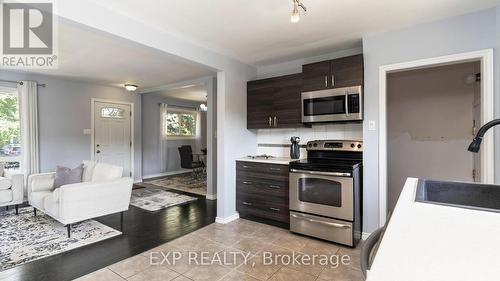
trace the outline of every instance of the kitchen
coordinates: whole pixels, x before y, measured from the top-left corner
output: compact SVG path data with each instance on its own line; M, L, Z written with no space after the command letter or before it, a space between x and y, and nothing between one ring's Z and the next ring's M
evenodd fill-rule
M367 239L362 250L361 267L365 276L370 273L368 280L396 280L408 269L414 277L407 280L445 280L439 276L447 270L442 268L418 274L419 269L407 263L398 270L387 271L387 265L398 261L398 250L405 246L395 242L402 233L406 219L400 215L415 216L406 213L412 203L418 205L413 212L417 213L417 208L437 208L448 221L449 228L453 228L456 208L446 209L450 207L467 208L489 212L498 210L498 203L483 204L456 197L454 190L470 195L476 187L472 184L459 185L438 181L433 185L421 179L408 178L393 215L388 214L385 226L370 233L363 231L363 185L363 121L364 89L363 54L303 65L301 73L248 82L247 104L248 108L247 129L257 130L258 154L238 159L236 166L236 208L241 217L287 228L293 233L309 236L355 248L362 239ZM483 189L495 195L499 187L484 185ZM441 194L449 192L440 199L422 198L430 194ZM419 225L420 229L427 227L433 223L431 218ZM424 243L415 243L414 250L423 249ZM490 264L498 259L482 260L483 263ZM422 262L423 257L416 257L414 262ZM444 249L438 248L434 254L438 255ZM484 65L485 61L478 56L478 61ZM478 223L477 228L482 229L485 225ZM370 119L367 126L375 126ZM431 63L419 67L432 67ZM454 64L462 60L456 57ZM495 217L494 213L483 215ZM472 238L471 243L480 243ZM445 210L438 209L446 204Z

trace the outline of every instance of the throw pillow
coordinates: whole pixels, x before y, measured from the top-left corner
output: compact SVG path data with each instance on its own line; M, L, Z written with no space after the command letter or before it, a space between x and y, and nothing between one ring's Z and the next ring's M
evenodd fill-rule
M83 168L84 164L80 164L80 165L73 169L67 167L59 166L56 167L56 171L54 183L54 188L58 188L61 186L69 184L78 183L82 182Z

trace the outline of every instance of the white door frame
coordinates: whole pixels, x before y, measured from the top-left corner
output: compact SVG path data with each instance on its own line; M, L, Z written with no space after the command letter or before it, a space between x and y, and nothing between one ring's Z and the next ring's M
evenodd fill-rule
M134 179L135 172L134 165L134 149L135 145L134 134L134 103L121 101L104 99L96 98L91 98L91 160L94 161L95 159L94 151L95 145L95 118L94 114L95 114L94 110L96 102L111 103L125 105L130 105L131 111L130 125L131 127L131 143L132 141L131 150L131 157L130 161L131 161L130 165L132 174L132 179Z
M388 168L387 159L387 74L393 72L416 69L474 61L481 61L481 125L494 119L494 74L493 49L486 49L477 51L456 54L387 65L380 66L379 71L379 225L382 226L386 223L387 207L387 172ZM487 134L483 139L481 151L481 168L482 172L481 179L483 183L494 183L494 138L493 134Z

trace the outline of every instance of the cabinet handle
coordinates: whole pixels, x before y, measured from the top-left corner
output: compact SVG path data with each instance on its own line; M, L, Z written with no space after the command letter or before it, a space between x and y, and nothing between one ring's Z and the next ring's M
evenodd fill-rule
M244 181L243 180L243 184L250 185L252 185L252 182Z
M328 77L329 76L325 75L325 88L328 88Z
M252 203L246 202L242 202L243 205L252 206Z
M274 127L277 127L278 125L278 119L275 115L274 117Z
M281 186L275 185L269 185L270 188L277 189L281 189Z
M269 168L269 170L274 171L281 171L281 169L279 168L271 168L273 167Z
M273 211L280 212L281 210L282 209L270 207L269 209Z
M332 73L331 78L331 85L332 87L335 86L335 77Z
M252 166L244 165L243 164L243 168L247 169L252 168Z
M269 127L272 127L272 118L270 115L268 121Z

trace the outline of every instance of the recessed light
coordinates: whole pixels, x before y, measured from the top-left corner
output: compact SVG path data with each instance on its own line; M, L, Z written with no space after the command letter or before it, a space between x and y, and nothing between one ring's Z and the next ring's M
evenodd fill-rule
M124 86L127 91L136 91L138 87L137 85L129 84L125 84Z

